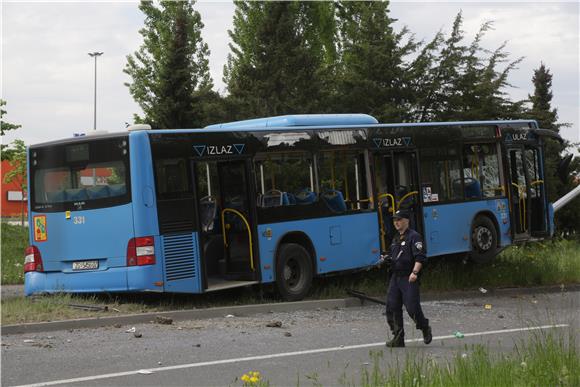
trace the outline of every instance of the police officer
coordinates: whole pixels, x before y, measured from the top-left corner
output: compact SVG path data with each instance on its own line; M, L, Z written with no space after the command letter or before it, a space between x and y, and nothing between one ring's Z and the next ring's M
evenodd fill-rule
M405 305L406 310L415 323L417 329L422 331L425 345L432 341L432 331L429 325L429 320L425 318L420 305L419 276L424 264L427 260L421 235L415 231L409 228L409 213L405 210L398 210L393 217L393 221L395 228L398 232L393 239L385 259L391 263L391 274L387 296L386 311L387 321L394 337L386 343L386 347L405 347L402 306Z

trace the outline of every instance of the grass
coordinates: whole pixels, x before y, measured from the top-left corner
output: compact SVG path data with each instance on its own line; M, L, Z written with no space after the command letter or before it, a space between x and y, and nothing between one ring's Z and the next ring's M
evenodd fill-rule
M1 236L1 285L16 284L22 284L24 280L24 276L23 269L25 249L28 245L28 227L23 227L15 225L11 225L1 221Z
M486 265L465 264L459 259L433 259L426 268L422 283L423 290L436 291L504 287L531 286L580 283L580 240L556 240L545 242L511 247L502 252L493 263ZM49 297L3 299L1 315L3 324L57 320L128 313L149 312L271 302L281 302L272 285L264 287L265 293L260 297L257 287L238 289L200 295L158 294L120 294L72 295L60 294ZM345 289L350 288L380 297L385 294L388 274L385 267L351 274L316 278L309 299L340 298L346 296ZM2 285L23 283L23 251L27 244L27 228L2 223ZM110 309L106 312L91 312L71 308L69 304L107 305Z
M533 335L528 341L516 346L515 352L494 354L480 344L455 355L453 359L441 364L431 358L409 353L404 362L383 370L385 362L383 358L383 352L370 352L374 363L371 369L362 368L361 380L357 383L347 381L347 376L343 374L341 381L343 385L355 385L367 387L390 386L396 387L419 386L439 387L492 386L580 386L580 356L576 335L572 330L567 335L541 331Z

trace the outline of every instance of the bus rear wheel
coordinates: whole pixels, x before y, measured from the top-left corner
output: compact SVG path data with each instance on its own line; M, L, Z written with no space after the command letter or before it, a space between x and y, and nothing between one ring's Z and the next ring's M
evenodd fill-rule
M312 284L313 270L311 258L307 250L299 244L293 243L286 243L281 246L279 252L276 267L276 282L278 290L282 297L288 301L297 301L303 299L309 291Z
M489 262L497 255L497 242L498 240L497 231L493 222L487 216L480 216L475 219L472 227L471 238L472 249L471 250L471 260L481 264Z

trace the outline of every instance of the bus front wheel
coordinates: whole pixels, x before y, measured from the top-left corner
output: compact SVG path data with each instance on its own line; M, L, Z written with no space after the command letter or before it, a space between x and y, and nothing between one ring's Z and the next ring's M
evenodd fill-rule
M471 250L471 260L479 264L490 262L495 256L497 252L497 244L498 238L496 229L494 224L487 216L480 216L475 219L472 227L471 238L472 249Z
M286 243L281 246L279 252L276 267L276 281L277 287L282 297L288 301L297 301L303 299L307 294L312 284L313 271L311 258L307 250L299 244L293 243Z

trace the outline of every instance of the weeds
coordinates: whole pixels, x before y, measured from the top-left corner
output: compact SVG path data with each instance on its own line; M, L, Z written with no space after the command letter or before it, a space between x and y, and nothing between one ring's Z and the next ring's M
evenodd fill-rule
M390 386L402 387L411 386L447 387L482 386L580 386L580 358L577 339L573 331L569 332L568 336L551 332L541 331L516 347L516 351L509 354L492 354L488 348L481 345L475 345L465 352L456 354L452 360L439 364L432 359L419 355L408 355L402 365L397 362L391 368L382 367L385 363L382 351L370 353L373 363L372 369L363 368L359 385L367 387Z
M2 272L1 281L2 285L13 284L19 284L23 283L24 279L23 265L24 261L24 253L28 243L28 227L23 227L15 225L11 225L1 221L1 274Z

